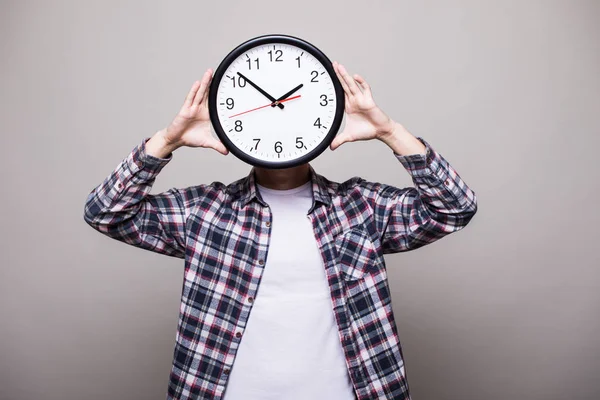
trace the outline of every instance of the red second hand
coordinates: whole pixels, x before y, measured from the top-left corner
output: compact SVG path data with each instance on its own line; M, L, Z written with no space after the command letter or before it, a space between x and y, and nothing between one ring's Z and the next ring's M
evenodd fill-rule
M269 104L259 107L230 116L229 118L231 118L247 113L258 110L263 108L268 107L274 104L275 103L269 103ZM280 101L277 103L282 103L288 101L302 97L300 96L302 95L298 95Z

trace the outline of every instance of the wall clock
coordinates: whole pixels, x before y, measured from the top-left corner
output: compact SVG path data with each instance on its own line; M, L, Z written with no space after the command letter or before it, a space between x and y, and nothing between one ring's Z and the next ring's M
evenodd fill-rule
M215 71L209 93L209 107L211 122L219 138L232 154L252 165L270 168L288 168L308 162L323 152L335 137L342 121L344 109L344 92L334 71L331 61L315 46L299 38L283 35L267 35L251 39L238 46L227 55Z

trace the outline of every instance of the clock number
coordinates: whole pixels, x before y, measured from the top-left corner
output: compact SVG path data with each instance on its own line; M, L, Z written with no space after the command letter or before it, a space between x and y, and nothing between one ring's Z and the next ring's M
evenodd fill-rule
M246 80L244 79L240 76L239 75L237 80L238 82L238 86L241 87L245 87L246 85ZM232 82L234 89L236 86L236 81L235 77L231 77Z
M318 72L317 71L313 71L312 70L311 75L314 75L311 80L311 82L315 82L313 83L320 82L317 80L318 74Z
M242 125L242 121L240 120L236 120L235 123L235 128L234 128L236 132L241 132L243 129Z
M304 147L305 149L304 143L302 141L302 137L297 137L296 140L296 147L299 149Z
M253 138L254 141L256 141L255 145L254 150L257 150L258 145L261 139L259 138Z
M324 94L320 96L321 100L320 105L323 106L327 106L328 104L328 100L327 95Z
M233 98L227 98L226 102L227 106L227 110L228 109L230 110L234 108L234 102Z
M246 61L248 64L249 70L251 70L251 68L252 60L249 58L247 58ZM259 60L257 57L254 61L256 64L256 69L259 69Z
M298 68L300 68L300 57L299 55L296 59L298 64Z
M277 141L274 146L274 149L278 154L282 152L283 148L282 150L282 142L278 141Z
M319 127L317 128L321 128L321 125L320 118L317 118L313 125L314 126Z
M275 53L276 57L274 61L273 59L273 51L269 51L268 53L270 57L270 61L273 62L273 61L280 62L284 61L281 58L283 53L282 50L276 50Z

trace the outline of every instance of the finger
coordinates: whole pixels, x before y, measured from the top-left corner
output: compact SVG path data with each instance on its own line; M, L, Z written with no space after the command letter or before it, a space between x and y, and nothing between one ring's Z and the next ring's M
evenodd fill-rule
M363 91L363 93L367 94L368 96L372 97L371 89L369 84L365 81L363 77L355 73L354 78L355 80L359 85Z
M207 104L209 94L210 90L211 83L212 81L212 70L208 70L210 71L210 76L208 81L204 96L201 101L203 103Z
M213 149L224 155L226 155L229 153L228 149L224 146L222 142L217 139L213 137L212 137L206 142L206 147L212 148Z
M344 79L341 74L339 70L339 65L336 61L334 64L334 70L343 89L345 93L345 95L347 95L351 94L350 90Z
M200 86L200 81L196 80L188 93L184 102L184 106L187 107L191 106L192 103L197 91Z
M348 87L350 92L352 95L359 94L361 93L355 81L348 73L343 65L339 64L339 70L341 75L345 81Z
M338 68L339 68L339 64L336 62L333 63L334 67L334 70L346 95L350 94L350 91Z
M344 143L349 141L349 139L343 132L339 134L338 134L331 143L330 145L330 149L333 150L337 149L340 146Z
M212 72L209 68L204 74L201 80L201 82L199 90L197 91L193 101L194 106L195 105L199 105L201 100L204 96L204 94L206 90L207 84L209 79L212 74Z

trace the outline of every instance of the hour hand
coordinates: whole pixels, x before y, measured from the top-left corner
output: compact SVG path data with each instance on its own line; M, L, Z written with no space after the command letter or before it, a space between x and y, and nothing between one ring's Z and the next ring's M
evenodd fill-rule
M239 72L236 73L252 86L256 89L273 103L277 102L277 101L274 97L270 95L265 91L246 77L242 74ZM280 103L277 103L277 105L280 109L284 109L284 105Z
M292 89L288 92L283 95L277 99L275 101L271 106L273 107L283 100L284 100L290 96L298 90L303 87L303 84L299 84L299 85Z

